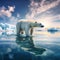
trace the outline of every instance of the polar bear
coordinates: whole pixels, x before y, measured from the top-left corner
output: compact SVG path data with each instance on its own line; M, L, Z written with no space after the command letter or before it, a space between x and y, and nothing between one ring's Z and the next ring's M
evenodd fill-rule
M23 34L23 31L25 31L25 35L28 36L32 35L33 33L33 28L36 27L43 27L45 26L40 23L34 22L29 22L25 21L27 22L23 21L19 21L21 22L17 22L16 27L16 31L17 35ZM29 32L30 32L30 33L29 34Z

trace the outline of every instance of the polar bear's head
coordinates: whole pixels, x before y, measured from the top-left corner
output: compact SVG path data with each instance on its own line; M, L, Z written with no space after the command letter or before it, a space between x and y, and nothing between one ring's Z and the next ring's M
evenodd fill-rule
M33 25L33 27L42 27L43 29L44 25L41 23L37 23L36 21Z
M43 29L44 25L41 23L33 22L35 23L31 23L30 26L33 27L42 27Z

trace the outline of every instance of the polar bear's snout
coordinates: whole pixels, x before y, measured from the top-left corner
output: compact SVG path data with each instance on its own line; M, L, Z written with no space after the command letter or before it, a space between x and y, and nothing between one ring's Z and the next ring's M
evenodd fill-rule
M40 27L42 27L43 29L44 25L40 23Z

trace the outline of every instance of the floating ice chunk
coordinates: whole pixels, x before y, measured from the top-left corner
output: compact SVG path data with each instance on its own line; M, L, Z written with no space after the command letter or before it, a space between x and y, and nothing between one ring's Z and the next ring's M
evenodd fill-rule
M9 58L12 59L13 59L13 54L9 54Z
M50 56L54 54L54 52L50 50L49 50L45 49L47 50L41 55L44 56Z
M11 47L10 49L9 47L7 50L8 53L12 51Z

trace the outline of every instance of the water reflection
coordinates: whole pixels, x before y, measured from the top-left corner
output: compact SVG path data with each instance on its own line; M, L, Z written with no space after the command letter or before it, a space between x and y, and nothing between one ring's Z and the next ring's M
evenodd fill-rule
M29 48L34 47L34 45L32 37L18 37L17 35L16 39L16 43L19 45L20 45L21 48L22 46L25 47Z
M4 35L0 34L0 60L4 60L5 59L5 60L9 60L11 57L11 60L14 60L12 59L17 60L19 58L21 60L21 56L23 55L22 59L23 57L24 59L25 60L30 60L25 58L27 57L25 56L28 56L28 58L31 58L32 55L35 55L33 56L37 55L36 56L39 55L38 58L42 58L39 60L49 60L47 59L52 60L60 60L60 32L59 31L53 34L46 31L37 31L34 33L34 37L21 37L13 35L8 35L2 34ZM49 50L51 51L45 51L44 47L45 48L48 49ZM4 59L3 58L1 59L1 57L4 57ZM52 55L53 52L54 55ZM3 54L4 52L4 56ZM31 52L31 56L30 54ZM41 48L42 47L44 48Z
M37 55L41 55L45 50L44 48L39 48L35 47L33 40L33 37L18 37L17 35L16 39L16 43L20 46L20 48L33 54Z

